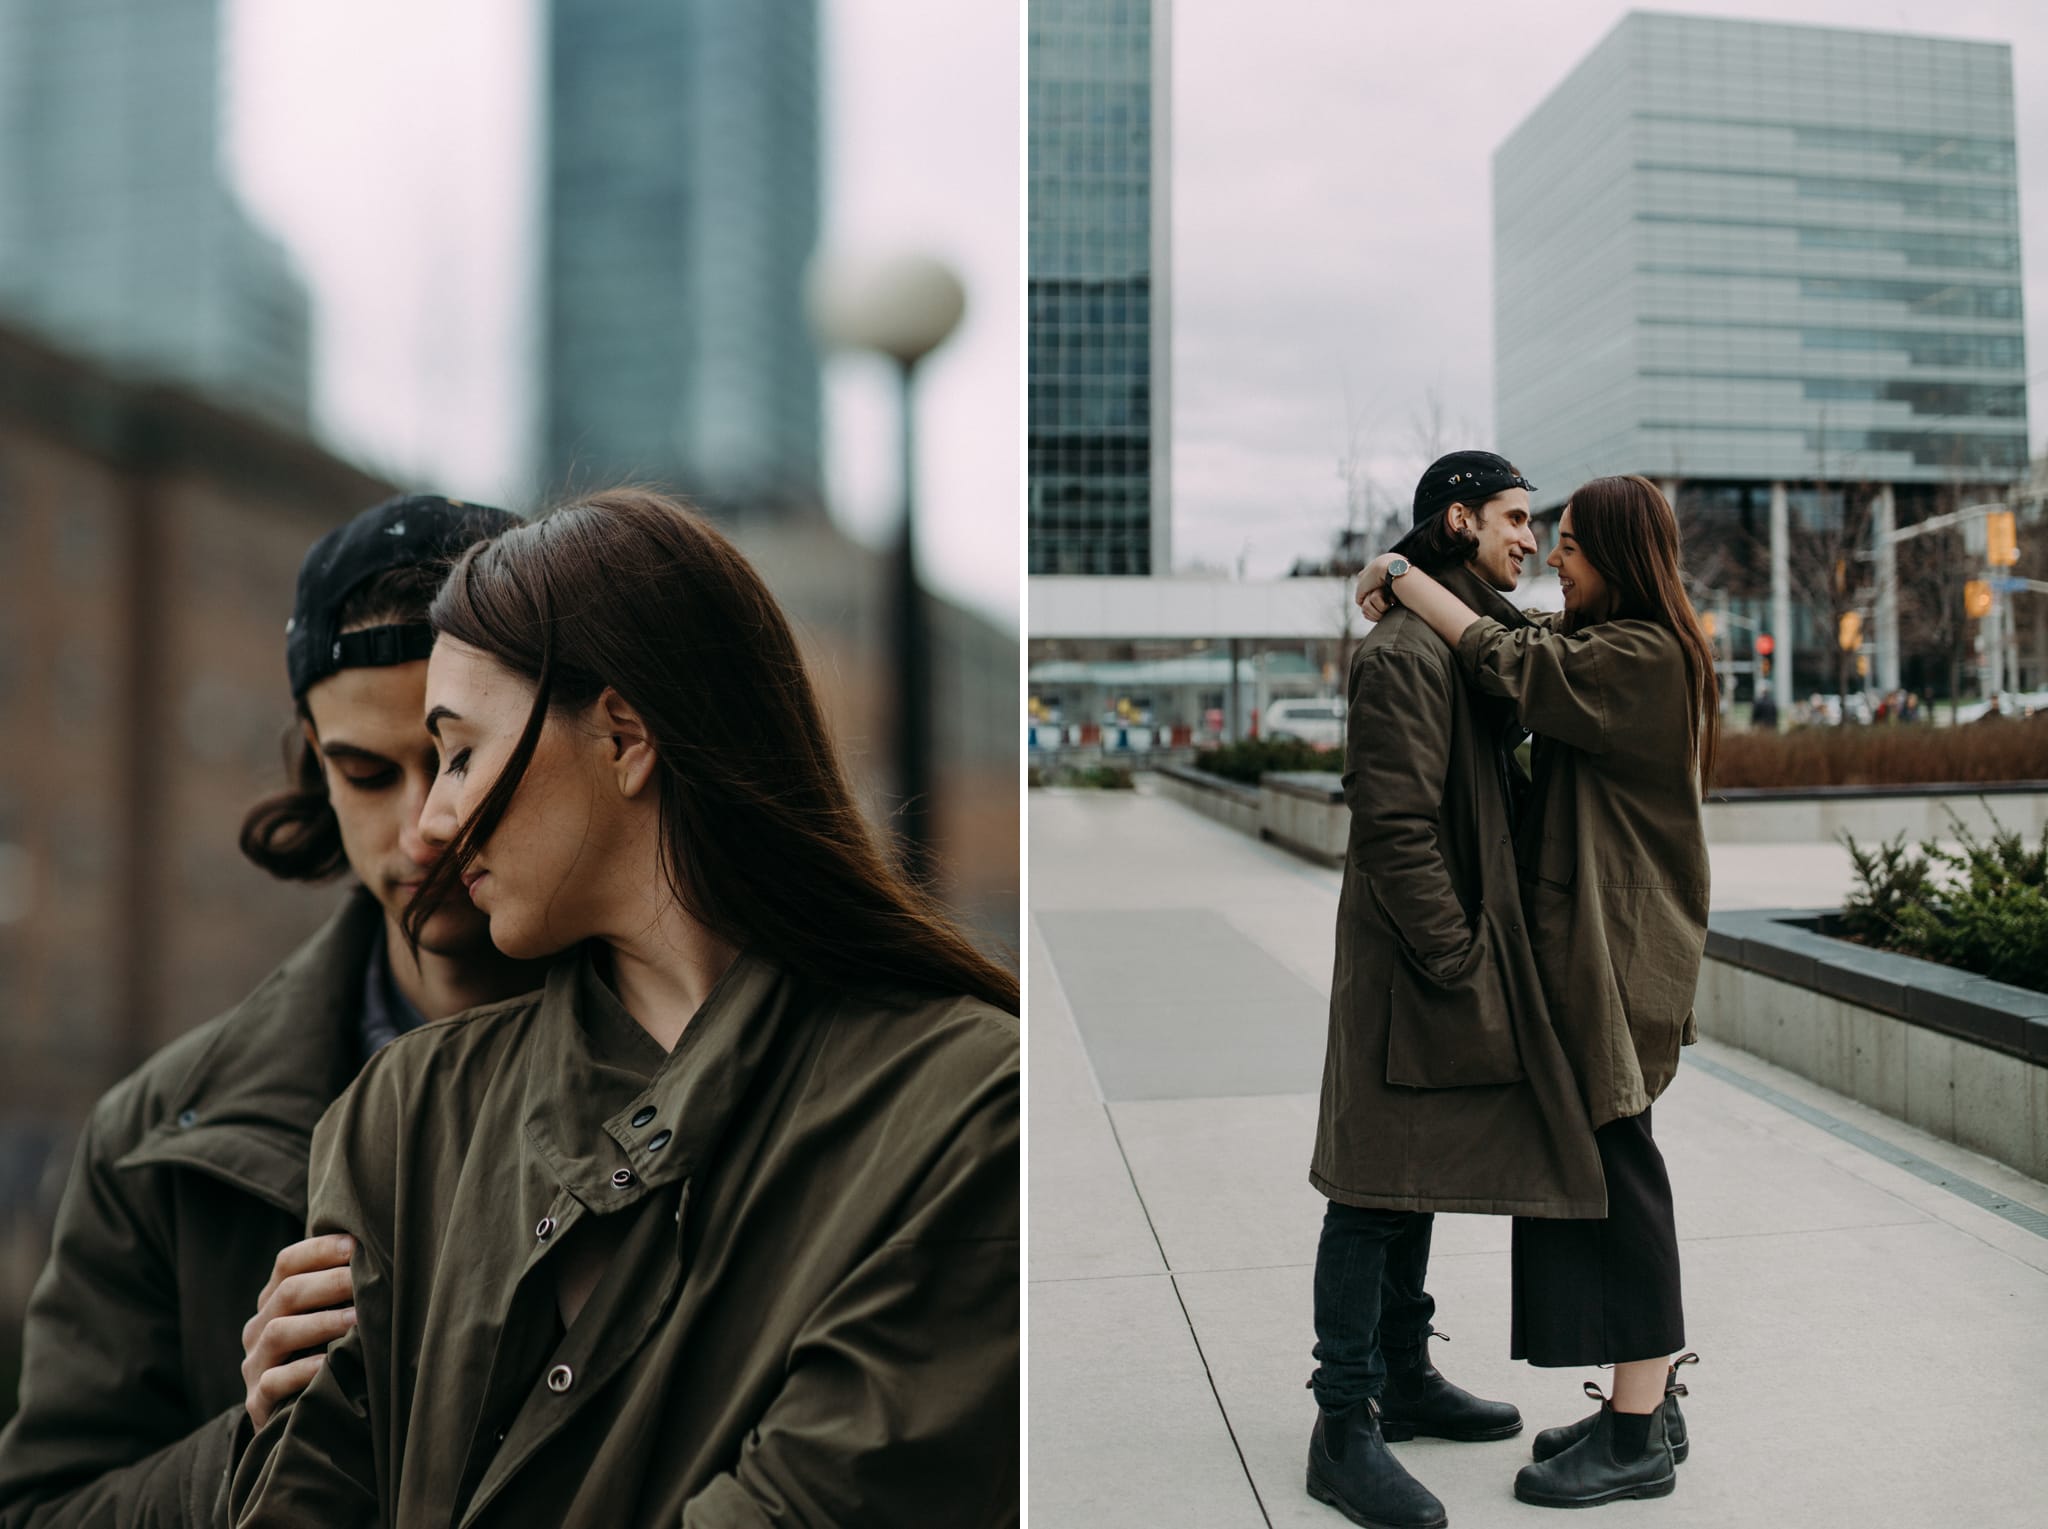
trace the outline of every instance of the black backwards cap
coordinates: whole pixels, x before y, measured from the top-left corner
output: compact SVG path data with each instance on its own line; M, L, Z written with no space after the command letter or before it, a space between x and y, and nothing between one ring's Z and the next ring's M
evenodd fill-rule
M1493 496L1516 486L1534 492L1535 488L1506 458L1485 451L1459 451L1442 456L1423 473L1414 493L1412 526L1419 527L1453 503L1462 503L1475 508Z
M348 598L368 580L396 568L454 561L468 546L520 524L518 518L503 510L426 495L400 495L361 513L315 542L299 571L293 614L286 627L288 668L293 701L301 701L312 686L342 669L390 666L427 658L434 643L433 628L424 621L372 627L342 635L339 616Z

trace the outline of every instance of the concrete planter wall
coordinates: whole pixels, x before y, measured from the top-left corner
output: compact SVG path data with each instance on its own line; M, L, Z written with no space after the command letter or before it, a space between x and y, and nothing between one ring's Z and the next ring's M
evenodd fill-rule
M1974 787L1837 787L1798 791L1771 789L1722 791L1706 803L1707 838L1714 843L1803 843L1832 841L1845 832L1862 842L1884 841L1904 831L1910 842L1953 836L1952 812L1973 834L1989 834L1996 823L2034 839L2048 823L2048 783L2032 782Z
M1905 832L1910 842L1953 835L1951 812L1974 834L1988 834L1996 823L2035 839L2048 825L2048 784L2034 782L1973 788L1837 787L1808 790L1730 790L1709 800L1704 811L1708 842L1753 844L1829 842L1845 832L1867 844ZM1341 866L1348 837L1348 815L1335 774L1318 772L1268 773L1256 790L1188 767L1167 767L1158 772L1174 799L1240 829L1281 844L1322 865Z
M1985 1154L2035 1178L2048 1180L2048 994L1990 981L1955 969L1861 946L1819 933L1827 917L1808 912L1746 911L1714 914L1695 1006L1701 1031L1949 1141Z
M1336 775L1328 772L1276 772L1263 775L1258 790L1260 836L1327 867L1341 868L1347 851L1350 819Z
M1174 765L1155 769L1152 773L1163 795L1244 833L1258 837L1260 829L1260 793L1258 788L1244 785L1185 766Z

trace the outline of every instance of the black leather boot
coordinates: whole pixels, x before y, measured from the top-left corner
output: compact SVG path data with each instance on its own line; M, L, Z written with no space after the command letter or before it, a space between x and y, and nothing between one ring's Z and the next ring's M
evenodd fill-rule
M1688 1352L1673 1361L1667 1376L1663 1408L1665 1429L1672 1448L1674 1462L1683 1463L1689 1454L1689 1436L1678 1398L1689 1394L1686 1386L1678 1380L1679 1367L1699 1362L1698 1353ZM1533 1458L1540 1462L1561 1453L1591 1432L1600 1414L1596 1412L1573 1423L1543 1430L1536 1435L1533 1445Z
M1521 1432L1524 1420L1513 1404L1480 1399L1445 1379L1429 1362L1427 1336L1413 1353L1385 1352L1389 1373L1380 1399L1382 1435L1389 1441L1403 1441L1420 1436L1467 1442L1507 1439Z
M1320 1412L1312 1433L1307 1470L1307 1491L1313 1499L1331 1506L1363 1529L1445 1529L1449 1520L1441 1502L1400 1464L1382 1438L1376 1402L1367 1398L1341 1413Z
M1616 1414L1604 1397L1602 1407L1587 1435L1561 1453L1520 1469L1514 1485L1515 1498L1530 1505L1564 1508L1583 1508L1629 1498L1654 1498L1670 1494L1675 1488L1677 1475L1661 1407L1647 1415L1648 1436L1641 1454L1630 1460L1616 1456ZM1598 1388L1588 1383L1588 1391L1598 1396Z

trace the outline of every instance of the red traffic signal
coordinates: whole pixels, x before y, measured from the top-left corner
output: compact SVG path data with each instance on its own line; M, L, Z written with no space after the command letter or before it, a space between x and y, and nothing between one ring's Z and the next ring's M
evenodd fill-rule
M1761 633L1755 639L1755 652L1760 656L1771 656L1774 652L1775 644L1772 636L1767 633Z

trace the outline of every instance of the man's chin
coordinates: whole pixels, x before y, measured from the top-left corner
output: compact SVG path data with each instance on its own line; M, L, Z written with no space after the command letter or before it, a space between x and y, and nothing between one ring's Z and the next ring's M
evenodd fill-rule
M1489 571L1489 581L1496 590L1504 593L1511 592L1518 588L1521 571L1519 566L1510 565L1506 570Z
M457 909L443 908L427 919L420 931L420 946L423 951L440 957L465 957L492 950L488 918L471 906ZM398 915L402 922L402 907Z

